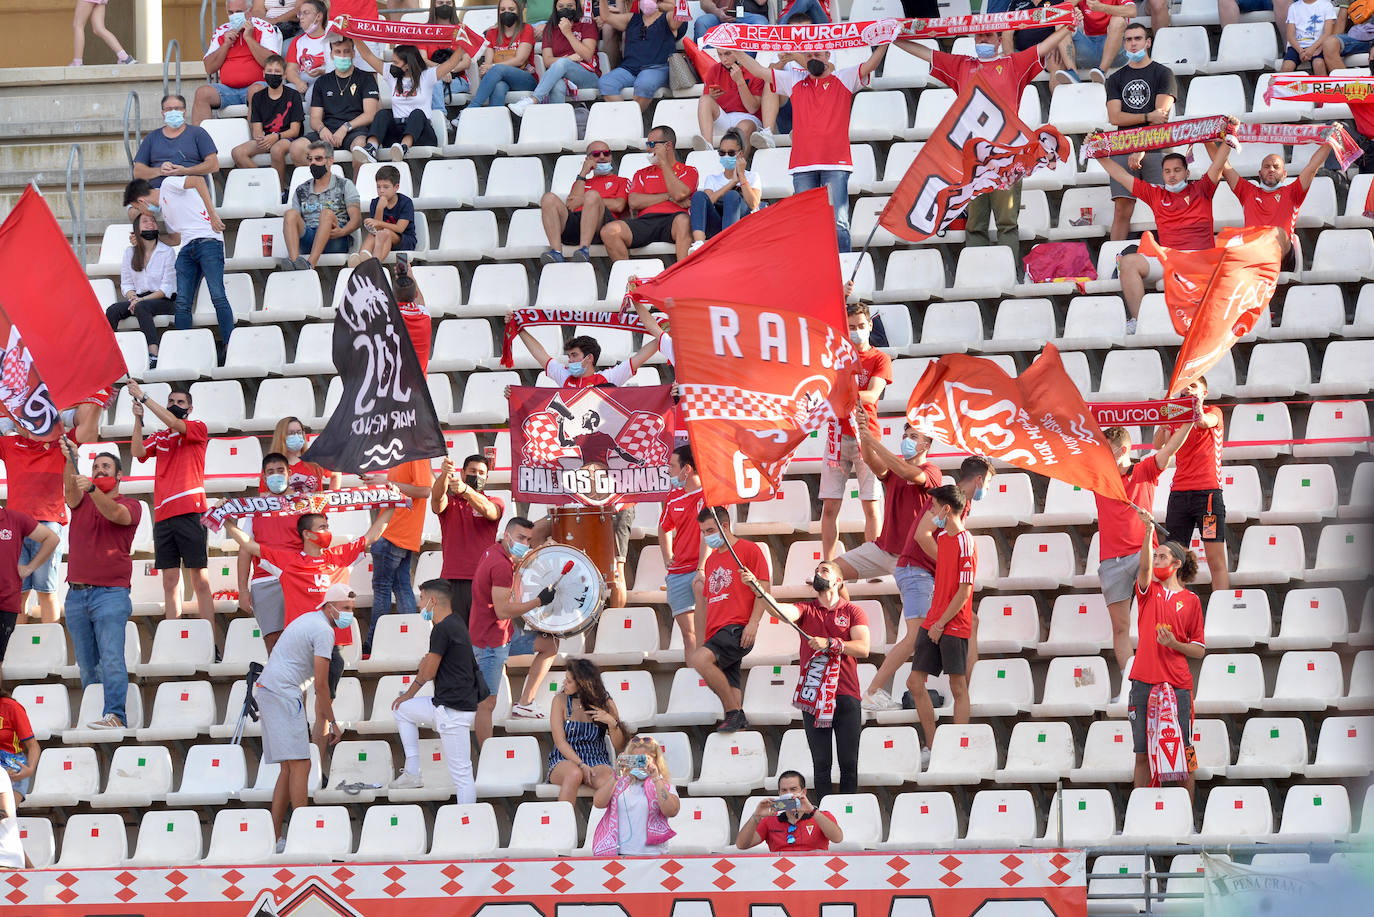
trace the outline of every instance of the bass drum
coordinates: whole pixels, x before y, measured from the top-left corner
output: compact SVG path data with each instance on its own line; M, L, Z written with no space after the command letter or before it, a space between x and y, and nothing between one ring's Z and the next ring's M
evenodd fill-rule
M614 511L608 507L563 506L549 508L552 529L551 536L559 544L574 547L586 554L601 572L603 579L611 579L615 570Z
M587 554L571 546L559 544L548 544L527 553L514 570L520 586L512 592L512 601L523 602L533 599L547 587L553 587L556 592L552 601L523 615L524 622L533 630L561 638L579 634L594 625L605 606L607 590L604 576Z

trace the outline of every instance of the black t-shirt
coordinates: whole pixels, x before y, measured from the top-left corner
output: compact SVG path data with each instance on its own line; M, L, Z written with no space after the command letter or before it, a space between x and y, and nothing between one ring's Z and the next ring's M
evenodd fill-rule
M383 211L382 221L386 223L395 224L402 220L410 221L408 226L402 233L399 245L399 250L414 250L417 241L415 226L415 212L412 199L405 195L398 192L396 196L396 203ZM378 202L375 198L368 205L366 216L375 218Z
M312 106L321 108L324 127L331 131L336 130L345 123L355 120L363 113L364 99L379 99L379 93L375 75L354 67L347 78L342 78L334 71L321 75L315 83L312 98Z
M434 681L434 704L460 711L475 711L480 701L490 694L476 663L467 625L458 614L451 613L432 629L428 651L439 656L440 660Z
M300 94L294 87L284 86L280 99L271 99L268 90L262 90L254 95L251 105L250 123L260 123L265 134L285 133L292 124L304 122L304 108Z
M1162 93L1177 98L1178 90L1176 77L1168 67L1152 60L1147 66L1140 68L1124 66L1108 77L1106 84L1107 100L1120 100L1123 113L1143 115L1155 110L1155 98Z
M1052 27L1042 29L1032 29L1018 30L1013 33L1013 44L1014 50L1019 51L1035 46L1054 32ZM1007 8L1009 12L1028 10L1033 8L1054 6L1060 0L1011 0Z
M939 18L942 14L939 9L937 0L901 0L904 18Z

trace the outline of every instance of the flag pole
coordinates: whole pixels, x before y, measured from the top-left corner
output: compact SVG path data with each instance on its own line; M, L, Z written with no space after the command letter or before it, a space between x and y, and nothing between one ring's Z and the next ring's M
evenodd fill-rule
M860 257L856 260L848 282L850 285L854 282L863 259L869 248L879 226L876 222L860 252Z
M809 639L813 636L803 631L797 623L784 615L773 597L763 589L756 579L751 586L752 591L767 604L771 607L778 618L786 622L804 638ZM727 549L741 571L746 569L734 551L730 537L723 535Z

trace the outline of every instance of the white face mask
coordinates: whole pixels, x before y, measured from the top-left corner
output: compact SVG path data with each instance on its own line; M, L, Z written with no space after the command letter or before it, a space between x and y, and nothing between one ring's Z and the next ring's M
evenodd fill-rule
M1166 182L1164 187L1169 191L1173 193L1180 193L1187 187L1188 181L1184 181L1172 184Z

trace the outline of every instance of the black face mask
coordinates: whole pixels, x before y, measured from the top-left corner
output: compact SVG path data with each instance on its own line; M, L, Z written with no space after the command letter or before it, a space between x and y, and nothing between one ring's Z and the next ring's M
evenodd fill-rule
M452 4L439 4L434 7L434 11L437 16L447 19L451 19L455 14L455 6Z
M329 172L329 168L328 164L312 163L309 167L312 176L316 179L322 178Z
M405 77L406 71L402 68L396 65L393 65L388 69L392 77L399 82L401 80Z
M481 478L475 475L465 475L463 479L465 485L479 492L483 490L486 482L484 478Z
M811 75L818 78L824 75L825 69L825 62L818 59L811 59L807 61L806 68Z
M570 21L575 22L580 21L582 17L582 12L580 8L558 8L557 15Z
M140 230L139 235L142 240L153 241L159 238L159 230L155 229L143 229L145 230Z
M185 419L188 415L190 411L189 408L186 408L179 405L172 404L167 406L168 412L178 419Z
M264 81L269 88L274 89L279 88L282 84L285 77L281 74L264 74Z
M814 590L818 593L824 593L830 586L830 582L820 575L816 573L813 577L811 584Z
M500 13L499 19L502 26L509 28L517 24L519 17L517 13L512 11L507 11Z

